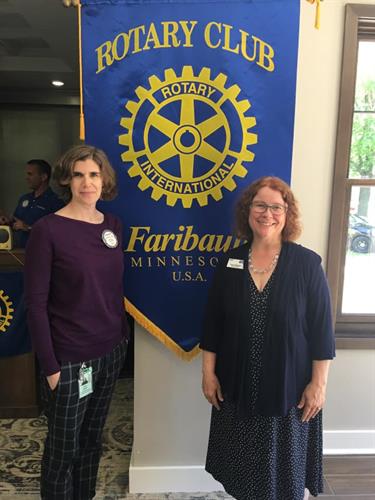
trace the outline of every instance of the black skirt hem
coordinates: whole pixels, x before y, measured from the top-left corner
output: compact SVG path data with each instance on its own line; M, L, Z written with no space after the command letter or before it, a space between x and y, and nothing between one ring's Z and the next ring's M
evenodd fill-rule
M229 487L218 478L216 474L210 471L206 466L205 468L206 472L210 474L213 478L223 486L225 492L230 495L236 500L269 500L269 498L264 497L264 499L262 499L258 497L249 498L241 497L236 497L234 492L231 487ZM309 491L311 496L318 497L319 495L324 493L323 488L324 487L318 487L318 488L310 486L307 483L305 486ZM303 500L304 496L304 495L299 499L289 499L292 500Z

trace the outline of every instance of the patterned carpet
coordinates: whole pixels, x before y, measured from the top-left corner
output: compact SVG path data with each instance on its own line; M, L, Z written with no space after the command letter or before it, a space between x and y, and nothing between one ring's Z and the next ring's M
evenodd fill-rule
M133 378L123 378L118 381L104 433L103 446L104 451L100 464L97 486L96 500L222 500L233 498L224 493L194 493L128 494L128 472L131 454L133 431ZM38 418L20 419L0 419L0 500L39 500L39 483L40 463L46 431L46 418L42 416Z
M97 495L94 500L233 500L233 497L227 495L219 492L217 493L177 493L155 494L127 494L118 496L116 495L113 496L109 495L101 496ZM40 500L39 495L0 495L1 500ZM363 499L354 499L351 497L347 500L361 500ZM368 497L362 500L373 500Z
M46 420L44 416L38 418L20 419L0 419L0 500L30 500L39 498L39 483L40 463L46 431ZM107 422L103 439L104 451L100 465L97 487L97 498L115 499L120 497L124 498L128 489L128 471L132 447L133 425L133 379L125 378L118 381Z

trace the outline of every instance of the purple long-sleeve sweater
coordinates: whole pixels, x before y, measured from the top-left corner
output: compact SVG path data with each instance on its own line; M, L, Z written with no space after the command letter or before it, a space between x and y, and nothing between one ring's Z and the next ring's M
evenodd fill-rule
M60 370L60 363L67 361L78 362L98 358L110 352L124 337L128 337L128 327L123 304L123 259L121 222L114 216L106 213L102 224L88 223L52 214L43 218L33 226L26 250L25 277L25 296L27 309L28 325L38 359L44 374L49 375ZM116 235L119 245L115 248L108 248L101 237L104 230L110 230Z

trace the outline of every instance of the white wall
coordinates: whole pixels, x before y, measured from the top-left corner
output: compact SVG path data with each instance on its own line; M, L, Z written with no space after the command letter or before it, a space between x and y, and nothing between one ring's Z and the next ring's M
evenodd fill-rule
M135 358L135 409L133 457L130 472L130 492L184 491L207 491L221 488L203 472L209 424L209 409L200 392L200 358L188 363L182 362L142 329L137 326ZM344 19L344 0L325 0L322 4L321 30L313 29L315 9L306 1L301 0L301 21L292 186L301 204L304 226L301 242L324 256L326 255L334 158ZM375 351L340 350L332 367L325 416L325 448L328 453L375 453ZM375 3L361 1L351 3Z
M331 198L341 67L345 0L327 0L322 3L321 30L312 30L310 5L303 0L302 5L298 70L294 152L293 156L292 187L300 202L304 229L300 242L322 254L324 261L327 251L327 243ZM325 451L331 453L348 453L375 452L375 350L338 350L336 359L332 365L324 420L325 436ZM351 1L351 3L375 4L375 1Z
M189 363L182 361L173 353L168 350L157 340L140 327L136 325L135 336L134 415L134 439L131 465L129 475L131 492L194 491L212 491L221 489L221 485L215 481L205 472L203 467L208 436L210 408L201 394L201 361L200 356Z

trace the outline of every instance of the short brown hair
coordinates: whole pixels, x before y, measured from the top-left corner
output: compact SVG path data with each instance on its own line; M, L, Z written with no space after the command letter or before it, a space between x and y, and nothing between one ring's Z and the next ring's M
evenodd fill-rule
M77 161L83 161L89 159L93 160L99 167L102 175L103 185L101 196L101 200L111 200L115 198L117 194L116 179L116 175L105 153L101 150L93 146L87 145L77 145L69 149L58 161L54 168L53 174L54 186L57 193L66 201L71 201L71 196L70 183L72 178L73 168Z
M37 166L40 175L46 174L47 178L47 182L49 182L51 175L51 173L52 169L50 165L46 160L40 159L32 159L28 161L27 160L27 165L33 165Z
M238 237L251 241L254 236L248 222L250 205L252 201L260 189L264 187L268 187L279 192L288 207L286 214L286 221L282 233L282 241L295 241L301 233L302 229L300 221L300 215L297 201L289 185L280 178L271 176L264 176L251 183L242 193L237 203L236 212L236 229Z

